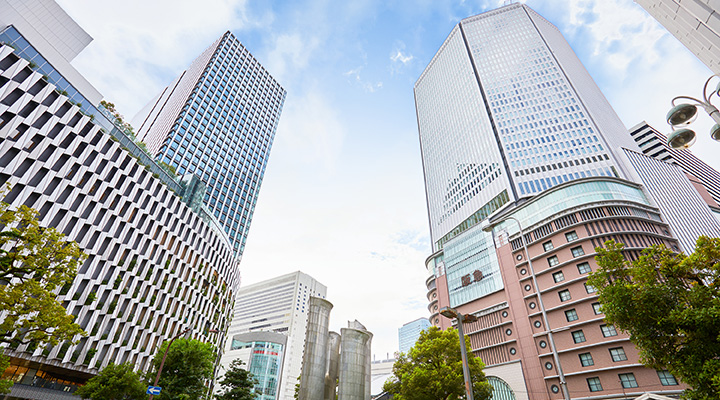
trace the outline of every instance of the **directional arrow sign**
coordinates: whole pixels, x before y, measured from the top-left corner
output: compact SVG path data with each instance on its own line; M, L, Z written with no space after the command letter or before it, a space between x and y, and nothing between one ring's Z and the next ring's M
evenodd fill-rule
M150 385L147 389L146 394L155 395L160 395L161 391L161 387L151 386Z

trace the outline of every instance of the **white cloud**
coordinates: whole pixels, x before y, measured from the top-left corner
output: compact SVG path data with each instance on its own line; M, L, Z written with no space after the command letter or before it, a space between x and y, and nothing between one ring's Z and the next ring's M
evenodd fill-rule
M279 82L286 80L289 71L295 72L297 77L297 72L303 70L307 65L314 51L318 47L320 40L315 37L304 37L300 34L296 32L291 34L282 34L275 38L273 49L269 52L268 62L266 67Z
M343 73L343 75L351 78L351 81L362 87L364 91L369 93L373 93L383 88L383 84L381 81L373 82L368 81L361 78L361 72L364 67L360 66Z
M406 64L413 60L413 55L411 54L406 55L402 53L403 52L398 49L397 48L392 56L390 57L393 62L397 62L398 61L402 63L402 64Z

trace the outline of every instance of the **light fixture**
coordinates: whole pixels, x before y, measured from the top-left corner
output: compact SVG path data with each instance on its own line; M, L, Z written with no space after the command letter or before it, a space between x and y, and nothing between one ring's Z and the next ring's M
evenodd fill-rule
M711 129L711 135L712 139L716 141L720 141L720 124L715 124Z
M694 121L697 117L697 106L690 104L684 103L673 107L668 113L666 118L668 123L672 126L684 126L689 124Z
M696 140L696 136L695 132L689 129L684 128L673 131L668 137L668 145L675 149L685 149L693 145Z
M709 77L706 81L703 88L703 98L699 99L687 96L678 96L672 99L671 103L673 107L667 114L666 120L673 128L686 126L691 123L697 118L698 110L697 106L701 106L716 123L711 129L710 134L712 139L720 142L720 111L710 102L713 95L720 97L720 82L713 91L708 92L708 86L711 80L715 77L720 77L716 74ZM669 136L667 140L668 145L675 149L685 149L693 145L696 140L696 136L695 132L689 129L682 128L674 130ZM675 104L676 101L681 99L693 101L695 104L686 103Z

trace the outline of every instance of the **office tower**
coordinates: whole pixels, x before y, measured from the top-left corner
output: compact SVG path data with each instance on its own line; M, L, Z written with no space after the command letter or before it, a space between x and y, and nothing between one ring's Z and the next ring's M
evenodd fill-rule
M668 373L639 367L637 352L627 338L603 322L594 288L585 285L586 274L595 267L595 249L611 238L626 244L628 258L637 257L639 250L654 243L680 248L656 206L639 184L627 180L634 176L633 166L625 161L625 150L641 152L559 31L526 5L514 4L462 20L453 30L416 83L415 94L433 250L425 265L432 274L427 281L432 323L445 329L455 323L438 313L445 306L479 318L465 327L473 352L484 360L490 383L501 398L526 399L596 398L638 395L646 391L676 394L683 390Z
M422 331L431 326L430 321L426 318L420 318L407 323L398 329L399 347L399 351L406 354L414 345L418 339Z
M453 234L453 230L470 218L481 220L504 204L532 195L564 182L590 176L627 176L617 161L619 147L638 150L622 123L558 30L525 5L516 4L462 20L452 31L416 83L414 89L422 152L433 249L437 251Z
M180 175L191 173L199 176L207 186L205 204L220 222L229 236L238 257L242 256L247 235L286 93L279 83L265 70L232 33L227 32L191 63L190 67L170 84L133 119L140 140L144 142L157 159L174 167Z
M708 207L708 202L715 204L703 185L694 183L691 176L687 175L679 166L639 153L624 149L628 164L633 165L634 181L642 184L660 210L663 217L670 227L674 237L678 239L681 248L672 250L682 251L688 254L695 252L695 244L699 236L720 237L720 222L713 214L712 208ZM696 159L701 165L708 166Z
M720 11L717 3L711 0L634 0L640 5L693 53L716 74L720 73Z
M239 273L232 246L210 213L193 199L193 193L203 194L198 181L176 182L138 148L124 132L97 110L95 91L85 87L86 81L77 79L77 71L70 73L67 52L79 52L89 37L50 0L0 1L3 23L10 23L0 33L0 185L10 184L13 189L1 200L15 207L25 205L38 209L40 226L54 227L79 245L89 258L79 267L73 283L58 290L58 300L88 334L76 344L66 342L53 346L21 344L3 348L11 363L2 376L15 381L9 397L72 399L74 390L108 364L129 362L138 370L145 370L162 342L188 329L191 336L218 345L224 342ZM210 333L211 328L219 330L218 334Z
M229 330L224 354L221 359L221 365L226 368L235 358L242 357L242 347L238 342L249 343L243 336L249 333L272 332L287 336L287 342L284 349L284 359L281 376L276 393L277 399L293 398L295 387L301 370L308 315L308 303L311 296L325 298L327 291L326 287L308 275L299 271L240 288L235 301L232 323Z
M715 213L720 217L720 173L716 170L701 160L696 157L687 149L676 149L670 148L667 144L667 138L644 121L636 125L629 130L630 134L640 147L643 154L656 159L677 165L686 173L690 175L692 180L699 183L709 193L712 198L708 203Z

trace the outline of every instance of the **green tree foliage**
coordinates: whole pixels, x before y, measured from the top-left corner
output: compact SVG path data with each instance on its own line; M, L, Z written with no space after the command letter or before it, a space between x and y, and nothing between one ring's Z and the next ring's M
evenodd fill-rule
M74 316L67 314L65 308L56 300L56 293L62 286L71 284L75 276L78 265L82 263L86 256L75 242L67 241L64 236L53 228L44 228L38 225L37 211L23 205L16 209L0 201L0 312L5 313L4 318L0 323L0 343L9 343L11 347L27 343L56 345L59 341L72 340L77 335L85 334L78 324L73 323ZM10 383L6 382L0 383L0 394L9 389ZM0 367L8 362L6 358L0 354ZM5 193L1 190L0 197Z
M147 386L142 382L139 375L133 371L132 365L128 363L116 365L111 363L104 368L98 375L92 378L83 386L78 389L74 394L85 399L98 400L144 400L146 397L146 390Z
M215 396L217 400L255 400L256 394L253 389L257 382L252 376L250 372L242 368L244 364L241 360L237 359L232 361L228 369L225 373L222 380L219 382L221 386L221 393Z
M465 398L465 389L460 348L459 336L457 330L449 329L442 331L436 327L431 327L422 332L414 347L407 354L402 354L393 366L394 377L386 382L383 389L393 395L393 399L400 400L456 400ZM469 353L468 358L474 398L478 400L487 400L491 398L492 389L483 372L484 365L481 360ZM469 338L465 337L467 349L471 348Z
M169 351L157 386L162 387L161 395L154 397L159 400L192 400L201 399L207 390L205 382L213 378L215 357L215 349L211 344L196 340L188 339L177 339L172 344ZM169 341L165 341L155 355L152 365L146 376L147 382L154 382L156 375Z
M720 239L703 237L697 240L695 253L688 255L674 253L662 246L655 246L645 249L637 260L629 262L622 255L623 245L608 241L605 249L598 248L596 259L600 268L591 275L588 282L598 289L599 298L607 322L628 333L631 340L640 351L641 362L649 367L661 370L667 370L691 387L684 395L689 399L702 400L716 399L720 389Z

